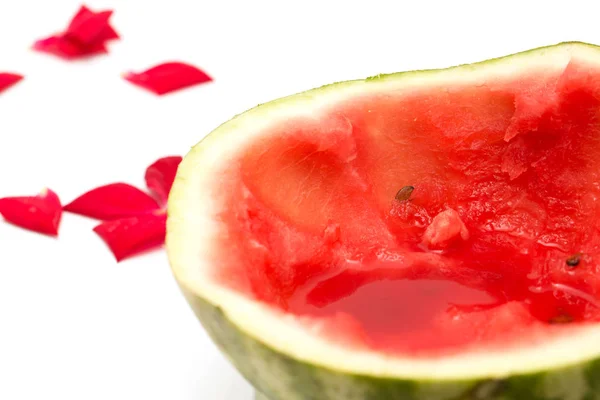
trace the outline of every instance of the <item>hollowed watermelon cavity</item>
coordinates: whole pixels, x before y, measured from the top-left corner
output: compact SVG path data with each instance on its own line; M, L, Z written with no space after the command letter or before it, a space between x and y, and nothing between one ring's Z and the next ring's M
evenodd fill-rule
M220 215L224 231L215 277L221 284L299 318L308 330L318 328L320 335L335 343L398 355L437 356L470 349L515 346L562 334L577 326L600 321L600 104L600 72L575 57L556 63L528 68L525 72L488 75L477 82L458 80L441 88L432 83L387 91L367 91L332 104L319 114L291 117L271 127L232 160L220 178L220 193L227 193ZM415 187L408 200L395 200L396 193L405 186Z

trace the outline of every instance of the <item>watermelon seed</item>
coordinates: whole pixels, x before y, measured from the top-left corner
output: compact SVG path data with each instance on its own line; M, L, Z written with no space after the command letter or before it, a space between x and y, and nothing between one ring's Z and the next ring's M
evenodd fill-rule
M550 319L549 323L552 324L564 324L573 322L573 317L563 312L560 312L562 313Z
M578 253L567 258L566 263L568 267L574 268L578 266L581 260L581 255L582 254Z
M414 190L414 186L405 186L402 188L396 193L395 198L398 201L404 201L409 200L411 195Z

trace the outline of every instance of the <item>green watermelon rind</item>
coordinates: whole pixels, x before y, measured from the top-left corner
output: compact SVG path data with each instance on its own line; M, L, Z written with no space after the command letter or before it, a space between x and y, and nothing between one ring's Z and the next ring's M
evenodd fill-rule
M186 230L179 227L186 223L188 209L182 209L191 170L198 167L198 158L211 158L210 148L241 128L260 122L279 109L312 101L322 95L336 90L352 94L355 89L361 91L361 85L372 85L435 79L437 72L455 71L458 78L471 72L480 72L489 66L501 64L510 68L513 60L528 62L528 57L562 48L577 48L594 53L594 58L600 59L600 47L578 42L568 42L481 62L443 69L402 72L377 76L363 80L339 82L263 104L236 116L216 129L193 148L183 162L173 187L168 210L167 250L174 274L189 304L215 343L249 382L261 393L257 395L260 400L378 400L391 399L424 400L562 400L600 400L600 357L584 357L573 363L558 360L553 367L489 376L474 370L472 377L461 378L410 376L378 376L366 373L355 373L340 365L339 370L324 360L304 360L287 349L275 346L257 336L257 331L240 324L240 319L233 318L231 309L224 308L200 290L196 290L198 283L192 282L186 270L195 268L189 256L181 256Z
M238 370L259 392L256 400L396 400L594 400L600 399L600 358L576 365L534 373L508 376L503 378L445 381L408 379L394 379L344 373L302 362L277 351L246 334L230 321L219 307L214 306L182 286L186 299L212 339Z

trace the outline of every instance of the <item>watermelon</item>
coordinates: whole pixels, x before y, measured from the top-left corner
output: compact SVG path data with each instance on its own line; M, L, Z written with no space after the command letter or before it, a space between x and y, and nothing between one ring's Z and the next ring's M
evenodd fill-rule
M600 400L600 222L600 68L600 47L581 43L564 43L483 62L437 70L398 73L329 85L258 106L222 124L193 148L181 164L169 199L167 246L172 271L190 305L213 340L264 400L358 400L409 399L414 400L505 399Z

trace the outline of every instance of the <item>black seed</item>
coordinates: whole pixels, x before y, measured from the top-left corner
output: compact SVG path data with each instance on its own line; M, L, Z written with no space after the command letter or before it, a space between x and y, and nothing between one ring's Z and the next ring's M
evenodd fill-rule
M405 186L399 190L395 196L396 201L405 201L409 199L411 195L414 190L414 186Z
M567 314L563 313L560 314L550 319L549 323L552 324L564 324L573 322L573 317Z
M566 262L567 266L572 267L574 267L573 268L578 266L581 260L581 254L578 253L573 255L568 258L567 258Z

